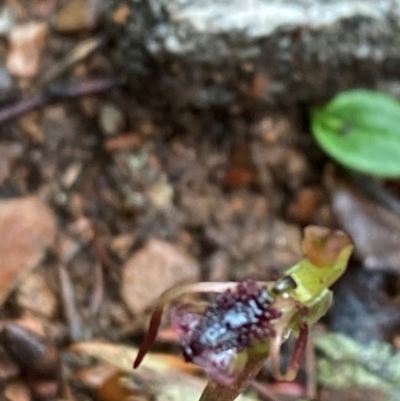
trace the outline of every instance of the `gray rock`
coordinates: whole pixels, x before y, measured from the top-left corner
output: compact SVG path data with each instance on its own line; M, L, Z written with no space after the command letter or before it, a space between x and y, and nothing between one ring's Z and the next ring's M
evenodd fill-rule
M123 3L129 5L131 12L125 24L119 24L109 20L108 28L116 40L116 62L128 75L132 87L136 89L157 85L162 94L181 104L189 103L202 107L230 103L252 95L256 77L261 73L264 77L261 88L257 88L255 97L274 102L314 101L328 97L340 90L356 86L375 87L380 80L397 79L400 71L400 0L175 0L106 0L107 15L112 17L112 12ZM152 93L146 89L146 97Z

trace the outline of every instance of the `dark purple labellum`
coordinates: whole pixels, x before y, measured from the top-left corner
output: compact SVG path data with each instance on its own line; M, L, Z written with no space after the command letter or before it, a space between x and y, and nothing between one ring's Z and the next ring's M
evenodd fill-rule
M241 283L233 290L229 290L218 295L213 302L208 305L203 314L199 314L188 312L184 313L183 309L176 308L172 315L172 323L181 333L180 341L186 361L194 362L206 368L209 373L213 372L214 379L219 370L222 378L233 367L228 365L235 356L250 347L256 342L264 343L276 333L271 322L282 314L272 306L273 299L263 286L252 280L248 280Z

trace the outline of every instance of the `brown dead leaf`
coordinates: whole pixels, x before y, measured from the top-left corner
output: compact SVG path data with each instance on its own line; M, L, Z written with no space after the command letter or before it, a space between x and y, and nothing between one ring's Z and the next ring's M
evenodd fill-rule
M330 171L325 177L330 194L332 206L342 229L348 233L352 238L354 242L356 255L362 260L363 264L366 268L377 270L392 270L400 273L400 216L376 202L372 201L355 188L352 184L344 179L339 178Z
M83 353L116 366L120 370L131 374L133 362L138 352L138 348L134 347L130 347L123 345L116 345L99 342L80 342L71 346L71 351L76 352ZM145 368L161 373L166 373L170 370L176 370L185 373L194 373L200 369L196 366L185 362L179 357L171 355L159 353L149 353L142 365Z
M171 355L149 353L143 361L141 367L137 370L132 370L132 363L137 354L138 350L136 347L130 347L122 345L115 345L97 342L82 342L73 345L70 349L71 351L89 356L117 367L121 372L125 372L130 375L136 375L149 384L153 389L156 401L170 401L193 400L199 399L201 393L206 384L205 380L186 373L188 368L182 366L186 363ZM255 401L252 399L243 395L238 398L238 401ZM197 367L189 368L195 371Z
M91 390L96 396L96 400L103 401L136 401L143 400L143 401L151 399L151 389L141 381L135 380L132 370L130 374L121 371L115 366L108 364L102 364L93 367L80 370L77 374L78 379L83 385Z
M77 377L81 383L82 383L87 387L93 389L93 390L99 387L110 377L118 372L118 368L109 364L101 364L96 366L79 370L77 373Z
M147 392L145 388L139 388L141 387L134 384L136 384L133 378L127 375L120 372L118 372L106 379L102 385L97 389L96 393L98 401L146 401L152 398L151 395L151 391L148 387Z
M128 134L106 139L104 142L104 149L110 152L114 151L136 149L140 147L142 143L140 136L135 133L128 133Z
M56 226L55 217L51 209L38 198L34 197L22 198L0 201L0 249L0 259L1 263L0 276L0 305L3 303L9 294L20 280L36 267L44 255L46 249L54 243L56 231Z

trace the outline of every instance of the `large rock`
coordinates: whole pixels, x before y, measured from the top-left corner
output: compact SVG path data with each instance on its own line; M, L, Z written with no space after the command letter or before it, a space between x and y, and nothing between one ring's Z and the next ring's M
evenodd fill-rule
M254 97L274 102L285 102L314 101L328 97L340 90L356 86L376 87L382 81L399 78L400 64L399 28L400 22L400 0L202 0L105 0L110 31L116 41L116 62L128 76L136 95L141 92L146 99L152 97L152 91L160 91L165 98L173 99L173 104L193 104L199 107L232 103L247 97Z

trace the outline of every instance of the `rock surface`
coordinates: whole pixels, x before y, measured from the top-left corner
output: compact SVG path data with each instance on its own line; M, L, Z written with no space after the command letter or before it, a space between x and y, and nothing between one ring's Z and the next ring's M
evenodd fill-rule
M398 77L400 62L400 49L398 45L400 18L400 0L326 0L226 0L216 2L212 0L159 0L153 1L121 0L106 0L106 14L109 18L109 28L116 41L116 61L128 75L133 88L146 88L145 97L149 98L149 88L156 85L165 96L181 104L189 103L201 107L232 103L244 97L254 97L274 102L284 102L313 101L325 98L340 90L356 86L375 87L380 80L389 80ZM125 12L124 22L117 18L119 9L128 5L131 13Z

